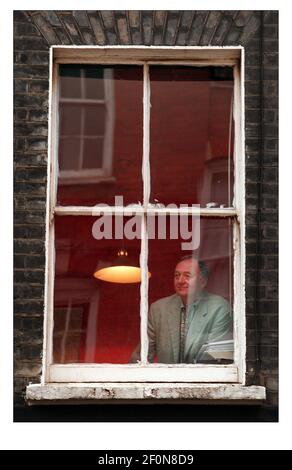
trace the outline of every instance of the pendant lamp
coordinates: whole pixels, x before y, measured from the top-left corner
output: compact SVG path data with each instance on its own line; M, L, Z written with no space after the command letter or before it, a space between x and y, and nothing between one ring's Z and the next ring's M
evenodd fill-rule
M96 279L108 282L117 283L136 283L141 282L141 271L140 267L134 266L129 259L128 252L124 249L120 249L115 260L111 266L101 268L96 270L93 275ZM148 278L151 278L151 273L148 273Z

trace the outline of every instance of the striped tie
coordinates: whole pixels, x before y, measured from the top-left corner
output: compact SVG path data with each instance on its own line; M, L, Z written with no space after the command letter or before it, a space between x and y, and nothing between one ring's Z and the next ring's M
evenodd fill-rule
M186 309L185 307L181 307L181 312L180 331L180 358L179 362L182 363L184 362L185 341L186 331Z

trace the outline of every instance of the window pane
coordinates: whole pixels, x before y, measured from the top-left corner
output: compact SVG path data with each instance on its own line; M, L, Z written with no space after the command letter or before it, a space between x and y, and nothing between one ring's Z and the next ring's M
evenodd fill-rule
M115 196L123 196L124 205L142 201L142 182L141 173L143 149L143 70L141 66L61 65L60 65L59 139L59 162L66 161L66 168L78 169L75 175L60 174L57 196L57 203L61 205L93 205L100 203L115 205ZM76 152L72 152L70 145L65 148L62 144L63 139L68 136L73 140L80 136L80 157ZM89 144L89 137L93 138Z
M179 204L199 204L204 207L209 203L219 205L231 206L233 198L233 120L232 116L233 90L233 75L232 68L226 67L189 67L167 66L150 66L151 94L150 162L151 170L151 201L156 200L164 204L174 203Z
M79 65L71 64L64 64L59 66L60 83L60 96L63 98L81 98L81 68Z
M83 132L84 136L92 135L103 136L105 133L105 125L106 111L104 105L98 106L88 106L84 108L84 127Z
M84 79L85 94L85 98L98 99L102 100L105 99L104 81L104 68L100 67L96 67L95 65L89 65L84 69L85 81Z
M84 362L99 363L128 363L132 352L139 341L140 297L140 282L135 269L134 283L122 283L123 277L117 282L111 282L95 278L94 273L98 270L115 265L118 251L123 247L128 253L128 264L135 267L139 266L140 240L106 239L96 239L98 234L104 231L109 236L117 236L114 231L110 234L110 223L111 217L81 217L57 216L55 222L56 253L54 299L54 317L53 350L54 363ZM118 229L122 233L129 219L125 217ZM138 218L136 229L138 234L140 230L140 222ZM113 220L113 231L116 226Z
M102 168L103 162L102 155L103 151L104 139L99 137L97 138L88 138L84 139L84 156L82 168L85 169L89 168L93 168L97 169Z
M223 364L232 362L233 358L232 306L233 302L233 264L232 221L228 219L202 218L198 227L198 221L189 217L182 219L167 217L165 223L166 230L165 234L160 230L161 239L158 239L158 217L152 217L155 221L156 238L149 241L149 269L151 273L149 284L149 349L150 353L149 360L165 363L184 363L206 362ZM181 324L181 319L184 312L180 307L186 307L185 328ZM188 255L194 255L200 264L195 260L190 259L178 260ZM170 233L175 236L175 226L180 237L171 239ZM183 246L182 243L192 243L192 246ZM164 224L162 218L159 224ZM199 232L200 238L195 237Z
M80 106L68 104L69 103L63 104L61 102L60 109L60 137L69 136L80 136L82 131L81 130L81 117Z
M77 171L80 167L81 158L80 160L81 153L81 142L79 137L64 137L60 139L59 148L59 165L60 173L64 170L75 170ZM62 173L59 174L62 178Z

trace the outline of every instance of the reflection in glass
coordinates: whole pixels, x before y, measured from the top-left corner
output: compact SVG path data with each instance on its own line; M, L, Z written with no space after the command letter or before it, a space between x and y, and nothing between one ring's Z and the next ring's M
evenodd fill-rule
M167 217L167 232L168 239L164 240L154 239L149 241L149 269L152 275L149 285L149 362L176 363L231 363L233 359L233 333L232 320L233 288L232 284L233 272L232 226L231 220L210 218L202 218L200 222L200 242L198 248L193 251L182 251L183 238L175 239L170 239L170 218ZM196 260L180 258L188 256L195 256Z
M142 200L142 182L141 175L143 136L143 75L141 66L108 66L102 65L60 64L59 69L59 145L58 150L59 172L57 202L61 205L93 205L100 203L115 205L114 195L120 195L124 197L124 204L134 203Z
M151 174L151 202L155 200L163 204L199 204L205 207L212 202L213 207L223 205L232 206L233 194L233 72L231 67L150 66L151 94L150 160Z
M53 353L54 363L86 362L95 363L128 363L132 351L139 340L140 283L128 284L105 282L94 278L94 274L98 269L112 265L121 246L126 248L133 265L139 266L140 240L123 240L105 239L97 240L92 233L93 225L101 217L73 216L56 217L55 227L56 249L56 273L54 293L54 314ZM107 215L105 225L112 218ZM128 220L125 216L124 221L124 227Z

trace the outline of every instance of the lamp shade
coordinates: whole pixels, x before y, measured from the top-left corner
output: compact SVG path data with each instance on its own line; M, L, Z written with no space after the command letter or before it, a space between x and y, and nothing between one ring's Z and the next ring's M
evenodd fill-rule
M141 270L139 267L131 265L128 255L127 250L122 249L118 252L116 260L110 266L101 268L95 271L93 275L96 279L108 282L117 283L136 283L141 282ZM148 278L151 278L151 273L148 273Z

